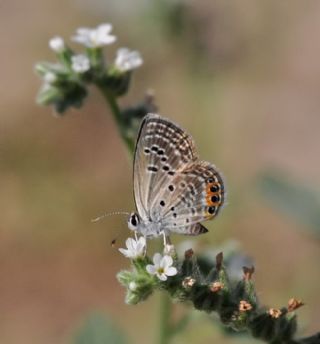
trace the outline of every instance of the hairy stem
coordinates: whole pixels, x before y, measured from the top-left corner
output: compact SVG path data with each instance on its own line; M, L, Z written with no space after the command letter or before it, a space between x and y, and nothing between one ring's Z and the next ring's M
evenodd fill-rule
M128 137L124 123L121 115L121 111L116 99L116 97L112 94L105 88L104 88L99 85L97 85L99 89L108 103L119 130L121 137L126 145L128 150L131 155L133 155L134 149L134 142Z
M160 322L158 337L158 344L167 344L170 342L171 332L171 327L170 322L172 310L172 305L170 297L165 293L161 293L160 300L160 315L159 324Z
M160 312L159 323L158 344L168 344L170 340L171 332L170 316L172 309L171 299L169 297L166 293L162 293L160 297L159 314ZM121 137L126 145L130 154L133 156L134 150L134 142L127 136L120 109L117 102L116 97L114 96L104 88L98 85L97 85L100 90L104 96L108 103L119 130Z

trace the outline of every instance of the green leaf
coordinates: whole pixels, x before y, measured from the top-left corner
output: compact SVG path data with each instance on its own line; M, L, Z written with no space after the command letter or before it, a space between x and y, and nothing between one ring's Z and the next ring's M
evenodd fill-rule
M269 203L273 207L277 210L282 212L294 218L301 223L308 226L314 233L320 236L320 209L319 192L316 191L309 188L301 182L297 181L291 181L282 173L270 172L272 173L265 173L259 177L257 182L258 188L262 195Z
M115 327L113 323L103 315L99 313L93 313L86 319L84 324L82 328L78 332L75 336L73 343L76 344L126 344L127 342L124 335L122 331L116 327Z

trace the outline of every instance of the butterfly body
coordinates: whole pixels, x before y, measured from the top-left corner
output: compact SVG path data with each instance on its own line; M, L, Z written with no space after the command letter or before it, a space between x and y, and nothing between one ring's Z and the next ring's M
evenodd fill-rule
M163 231L166 235L170 233L168 233L164 232L163 225L161 221L162 220L148 219L144 219L140 218L138 213L132 213L129 218L128 222L129 228L146 237L156 237L162 234Z
M224 183L220 174L214 165L208 162L199 160L191 136L178 126L169 120L155 114L148 114L142 121L137 141L134 159L134 194L137 212L130 215L128 223L129 228L147 237L156 237L162 234L178 233L188 235L198 235L208 231L200 222L214 218L220 210L224 202Z

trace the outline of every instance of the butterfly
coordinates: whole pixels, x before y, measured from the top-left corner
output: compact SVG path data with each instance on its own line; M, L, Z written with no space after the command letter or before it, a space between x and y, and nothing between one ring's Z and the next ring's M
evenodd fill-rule
M215 166L208 162L199 160L192 137L171 121L156 114L148 114L143 118L138 135L134 156L133 178L134 184L134 198L137 212L130 214L128 221L128 228L146 237L156 237L162 235L167 236L172 233L188 235L197 235L209 232L200 222L212 219L217 216L224 202L225 196L224 183L222 178Z

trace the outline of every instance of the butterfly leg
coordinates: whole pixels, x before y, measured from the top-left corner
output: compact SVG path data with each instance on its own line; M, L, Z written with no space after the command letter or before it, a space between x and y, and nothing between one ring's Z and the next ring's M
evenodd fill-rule
M161 233L163 237L163 244L165 248L167 244L167 239L164 231L161 232Z
M163 237L163 244L165 248L167 245L171 245L171 241L169 236L166 235L164 231L161 232L163 233L161 233Z

